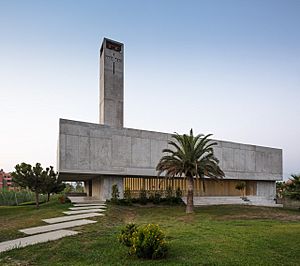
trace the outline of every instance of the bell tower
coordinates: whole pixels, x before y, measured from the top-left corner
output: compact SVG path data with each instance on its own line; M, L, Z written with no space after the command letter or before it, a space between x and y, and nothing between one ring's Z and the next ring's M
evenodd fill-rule
M124 44L105 38L104 39L100 51L100 118L99 120L100 124L108 125L112 127L121 128L123 127L123 123L124 89Z

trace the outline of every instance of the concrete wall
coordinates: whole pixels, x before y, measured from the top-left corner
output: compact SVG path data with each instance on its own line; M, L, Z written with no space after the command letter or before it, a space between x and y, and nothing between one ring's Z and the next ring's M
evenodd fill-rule
M273 199L276 198L276 182L262 181L258 181L257 184L257 196L264 197L269 199Z
M112 186L116 184L118 187L119 192L120 194L120 198L123 198L124 194L123 187L123 178L121 177L101 177L101 192L99 196L99 199L102 200L111 199L112 187ZM93 195L96 196L97 198L97 195Z
M92 196L100 200L104 201L111 198L112 188L112 187L115 183L118 187L120 195L120 198L123 198L123 193L124 195L123 188L123 178L121 177L100 176L102 177L97 176L99 177L94 177L92 180Z
M162 155L162 149L168 148L168 142L171 138L170 134L125 128L119 129L103 125L73 121L61 119L59 129L58 169L61 174L86 174L101 175L124 176L157 176L155 168ZM273 181L282 179L282 149L277 149L264 147L223 141L218 141L218 145L215 149L216 156L220 161L220 165L228 179L260 180Z
M283 207L286 208L300 210L300 201L298 200L294 200L287 198L283 198Z

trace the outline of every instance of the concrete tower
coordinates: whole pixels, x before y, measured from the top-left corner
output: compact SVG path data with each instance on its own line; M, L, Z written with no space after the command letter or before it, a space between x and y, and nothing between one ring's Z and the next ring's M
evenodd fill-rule
M103 124L118 128L123 128L123 109L124 87L124 48L123 44L106 38L104 38L100 51L100 124Z

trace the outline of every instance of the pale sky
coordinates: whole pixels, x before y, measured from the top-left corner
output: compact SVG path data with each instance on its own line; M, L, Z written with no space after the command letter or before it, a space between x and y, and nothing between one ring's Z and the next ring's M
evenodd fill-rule
M56 165L56 155L59 118L98 123L99 111L99 49L104 36L125 43L125 112L124 123L126 127L159 131L185 133L192 127L196 133L214 133L214 138L283 149L284 176L288 177L292 173L300 173L300 0L256 0L246 1L242 0L172 1L61 1L0 1L0 96L1 104L0 119L1 123L0 140L0 168L11 172L15 165L24 161L33 164L40 161L43 166Z

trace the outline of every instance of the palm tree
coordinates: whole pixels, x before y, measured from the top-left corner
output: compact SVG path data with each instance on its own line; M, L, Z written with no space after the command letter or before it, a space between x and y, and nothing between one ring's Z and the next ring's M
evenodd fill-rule
M194 136L193 131L191 128L190 134L179 135L177 132L172 135L173 140L167 143L175 149L164 149L162 153L167 153L160 160L156 168L159 176L165 171L165 178L183 177L187 179L188 183L188 189L187 200L186 213L193 213L193 200L194 178L200 178L202 181L202 191L205 191L204 180L204 176L215 179L223 178L225 174L218 165L219 161L214 155L213 146L217 145L217 142L212 142L209 138L211 134L205 136L201 134Z

